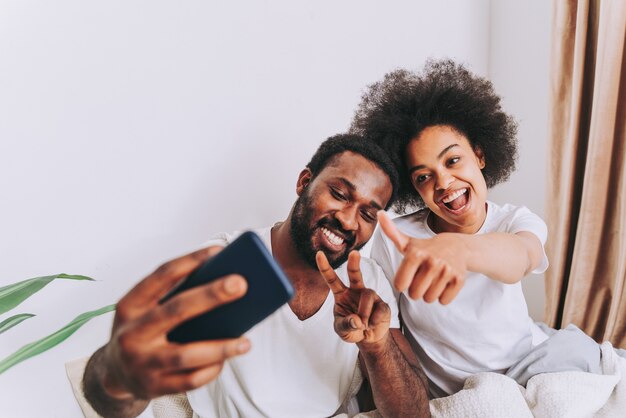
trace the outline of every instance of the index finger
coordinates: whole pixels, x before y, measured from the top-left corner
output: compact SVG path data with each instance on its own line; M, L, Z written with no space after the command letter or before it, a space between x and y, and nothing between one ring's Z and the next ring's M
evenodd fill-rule
M334 295L343 292L346 288L337 275L334 270L330 265L325 254L321 251L316 252L316 262L319 270Z
M377 214L379 223L383 232L394 244L398 250L403 254L409 242L409 237L399 231L393 222L383 210L379 210Z
M147 307L157 305L160 299L168 293L181 279L185 277L208 259L217 254L224 247L216 246L212 246L194 252L165 263L159 267L151 274L140 282L119 301L123 305L127 304L135 306L143 306Z

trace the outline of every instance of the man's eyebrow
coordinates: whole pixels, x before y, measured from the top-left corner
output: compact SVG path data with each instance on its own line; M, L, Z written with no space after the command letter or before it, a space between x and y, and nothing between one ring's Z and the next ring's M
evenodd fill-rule
M342 177L341 177L338 179L352 191L356 191L356 186L348 180Z
M437 159L440 159L451 149L458 146L459 145L455 143L450 145L445 148L438 154ZM411 167L409 170L409 174L411 174L415 171L425 168L425 166L423 165L416 165L418 166Z
M342 177L338 179L348 188L353 192L357 190L356 186L348 180ZM369 203L371 206L378 210L383 210L383 207L377 202L373 200L372 199Z

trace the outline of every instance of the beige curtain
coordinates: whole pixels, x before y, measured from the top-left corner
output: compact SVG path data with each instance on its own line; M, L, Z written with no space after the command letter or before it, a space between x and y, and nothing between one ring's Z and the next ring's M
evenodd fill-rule
M626 348L626 120L626 56L625 52L626 20L626 0L554 0L552 54L550 82L551 102L547 189L547 223L550 231L546 248L551 265L546 275L546 320L549 325L560 328L572 322L598 341L611 341L614 345Z

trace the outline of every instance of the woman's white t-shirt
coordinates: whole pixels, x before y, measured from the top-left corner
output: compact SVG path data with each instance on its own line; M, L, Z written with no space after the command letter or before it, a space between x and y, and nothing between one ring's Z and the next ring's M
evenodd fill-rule
M536 326L530 318L520 282L513 284L504 284L479 273L467 272L464 287L449 305L412 300L405 293L396 295L407 338L412 345L431 383L431 393L438 397L454 393L462 389L465 379L473 374L487 371L504 373L512 365L529 352L533 345L533 335L537 334ZM544 246L548 230L543 220L526 208L509 205L500 206L488 201L487 218L477 234L500 232L515 233L525 231L535 234ZM382 268L391 283L403 257L390 240L378 229L374 235L371 256ZM426 222L430 210L425 210L393 219L399 230L409 236L422 239L436 236ZM544 252L543 260L533 273L542 273L548 268L548 262Z

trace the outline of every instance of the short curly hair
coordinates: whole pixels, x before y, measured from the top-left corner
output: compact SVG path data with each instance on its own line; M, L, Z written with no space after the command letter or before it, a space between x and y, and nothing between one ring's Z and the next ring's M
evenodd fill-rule
M392 194L385 208L386 210L395 203L397 194L399 189L399 177L395 163L391 159L387 152L374 142L355 134L338 134L327 139L321 144L306 166L311 170L313 177L317 176L324 168L333 163L336 157L344 152L349 151L361 155L376 165L388 176L392 187Z
M515 168L517 157L517 122L502 110L499 97L495 92L491 82L472 73L462 65L450 60L429 60L420 74L401 69L386 74L383 80L368 86L356 111L350 131L373 140L387 152L397 168L400 178L398 197L393 208L400 213L424 207L423 201L411 183L405 160L406 148L409 142L420 134L427 126L448 125L466 137L473 148L480 148L484 154L485 167L482 171L488 188L507 180Z

